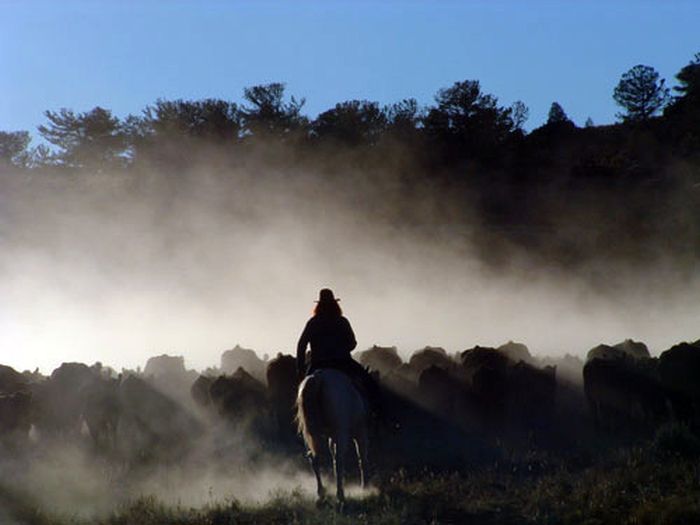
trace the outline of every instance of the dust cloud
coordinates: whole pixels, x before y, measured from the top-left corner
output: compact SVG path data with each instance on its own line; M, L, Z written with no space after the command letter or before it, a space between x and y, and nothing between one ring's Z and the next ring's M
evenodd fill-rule
M450 222L450 210L470 205L435 192L408 203L388 179L380 189L369 175L357 173L350 167L327 182L323 176L251 164L230 170L206 165L172 176L157 170L128 174L0 175L0 298L0 341L3 363L21 370L39 367L45 374L64 361L101 362L117 368L143 366L148 356L164 353L184 355L188 366L200 369L217 364L222 350L239 343L262 354L291 352L321 286L333 287L357 333L360 349L376 344L397 345L404 356L429 344L457 351L476 345L497 345L511 339L526 343L535 354L582 354L596 344L632 338L645 341L656 354L679 340L696 339L695 325L700 309L697 282L684 281L669 270L633 275L600 288L562 269L514 252L505 268L495 269L484 263L469 244L478 227L462 228L457 235ZM673 293L663 294L665 280L674 282Z
M309 496L315 495L315 482L295 461L262 456L251 436L239 434L227 427L228 448L226 455L216 454L211 442L200 439L196 456L184 458L176 464L151 464L137 465L115 461L96 455L86 441L78 439L73 441L43 440L40 446L28 448L25 454L5 454L0 466L0 513L9 512L8 519L14 508L34 508L57 515L70 516L86 519L103 516L148 497L173 508L191 508L222 504L234 497L237 501L250 504L262 503L277 495L294 493ZM239 443L229 443L237 437Z
M699 283L674 274L673 267L605 276L605 261L587 269L595 280L513 249L505 265L491 265L484 257L478 220L457 225L450 220L456 210L471 204L437 190L409 201L390 177L381 183L351 168L327 180L321 174L271 168L255 163L231 170L207 165L176 175L145 169L124 174L0 174L0 341L3 364L48 373L64 361L101 362L114 368L143 366L149 356L165 353L185 356L187 369L218 365L221 351L238 343L263 355L291 351L321 287L333 287L354 327L360 347L397 345L404 358L425 345L441 346L452 352L478 345L497 346L511 339L526 343L534 354L560 356L568 353L580 356L600 342L616 343L626 338L645 341L656 354L682 339L696 340ZM187 461L136 468L96 456L83 439L64 442L41 441L24 455L6 454L0 466L0 521L12 520L14 500L23 508L39 508L88 519L150 496L168 506L199 507L218 504L233 496L243 502L264 502L277 493L314 495L314 484L300 453L293 459L267 456L258 440L228 431L207 433Z

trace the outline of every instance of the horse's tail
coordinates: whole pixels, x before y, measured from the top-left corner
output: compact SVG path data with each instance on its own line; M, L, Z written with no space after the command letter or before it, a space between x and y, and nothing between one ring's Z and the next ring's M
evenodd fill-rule
M321 397L321 388L322 382L320 377L312 375L306 378L300 385L296 402L296 420L299 433L302 435L312 455L317 456L320 450L320 445L319 440L322 426L321 421L322 414Z

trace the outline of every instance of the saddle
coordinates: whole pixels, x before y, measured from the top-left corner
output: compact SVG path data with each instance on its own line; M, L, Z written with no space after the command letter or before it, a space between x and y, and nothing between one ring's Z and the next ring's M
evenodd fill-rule
M384 425L390 432L394 433L399 431L401 427L400 423L396 420L388 415L383 408L378 385L368 370L358 363L354 361L329 360L317 363L309 367L307 375L312 373L317 370L328 369L338 370L350 378L353 385L360 394L367 410L375 424Z
M354 386L366 401L370 395L368 391L365 380L360 374L356 367L362 366L352 361L338 360L326 360L328 361L323 361L309 367L307 374L308 375L317 370L326 369L331 369L339 371L343 373L350 379Z

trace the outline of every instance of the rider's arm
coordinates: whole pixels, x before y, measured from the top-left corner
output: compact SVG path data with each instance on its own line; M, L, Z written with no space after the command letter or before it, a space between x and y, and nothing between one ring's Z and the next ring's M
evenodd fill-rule
M349 353L356 348L357 344L356 338L352 328L348 320L344 318L346 329L347 346Z
M309 342L309 324L307 323L299 339L297 346L297 370L300 376L305 373L305 359L306 349Z

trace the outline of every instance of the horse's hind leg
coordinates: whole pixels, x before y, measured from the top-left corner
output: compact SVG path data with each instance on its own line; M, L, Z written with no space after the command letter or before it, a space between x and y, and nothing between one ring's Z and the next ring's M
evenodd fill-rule
M343 479L345 468L345 456L350 443L350 434L342 431L334 442L334 467L336 479L337 491L336 493L340 509L343 507L345 500Z
M322 484L321 476L320 471L320 460L319 456L314 454L310 454L309 458L316 478L317 486L317 494L320 502L324 499L325 495L325 490Z
M355 440L355 445L357 454L361 486L364 490L367 486L368 470L368 437L366 428L363 428L358 434Z

